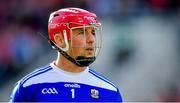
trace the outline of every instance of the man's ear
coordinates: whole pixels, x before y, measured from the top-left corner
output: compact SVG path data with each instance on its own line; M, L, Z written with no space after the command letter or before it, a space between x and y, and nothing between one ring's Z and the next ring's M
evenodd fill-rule
M65 48L65 44L64 39L61 33L55 33L54 36L54 40L57 46L60 46L61 48Z

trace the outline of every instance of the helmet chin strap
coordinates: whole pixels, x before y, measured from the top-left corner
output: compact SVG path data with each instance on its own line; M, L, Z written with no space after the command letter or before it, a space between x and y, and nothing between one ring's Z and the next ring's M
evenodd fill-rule
M52 45L54 49L58 50L64 57L76 65L82 67L88 66L95 61L96 57L95 56L91 57L79 56L78 55L75 59L70 56L64 51L62 50L57 46L55 44L53 41L49 40L50 44Z
M78 55L75 59L78 64L81 64L78 66L88 66L95 61L96 57L95 56L91 57L79 56Z

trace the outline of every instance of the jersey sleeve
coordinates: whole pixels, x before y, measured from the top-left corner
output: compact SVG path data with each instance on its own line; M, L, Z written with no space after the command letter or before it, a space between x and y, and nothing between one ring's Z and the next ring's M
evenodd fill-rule
M26 100L24 100L24 95L22 91L23 91L23 89L21 85L20 81L16 83L12 93L10 97L10 103L18 102L22 102Z

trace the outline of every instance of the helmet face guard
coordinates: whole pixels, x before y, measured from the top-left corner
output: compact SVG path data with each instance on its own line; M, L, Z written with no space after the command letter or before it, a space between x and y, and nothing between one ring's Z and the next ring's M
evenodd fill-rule
M56 49L66 58L75 64L82 67L90 65L91 63L95 61L96 58L99 53L102 43L101 29L101 25L99 21L95 18L97 18L96 15L85 10L77 8L68 8L64 9L61 9L57 11L52 13L50 16L48 25L48 29L51 45ZM55 33L59 33L63 35L64 41L66 46L64 47L66 48L62 48L56 45L56 44L54 41L54 34L57 34Z
M85 65L83 66L87 66L93 62L94 62L100 51L102 44L102 38L101 31L101 27L97 27L93 25L82 25L84 26L75 27L71 28L70 38L71 37L69 44L69 47L71 47L68 53L68 55L72 55L71 56L76 62Z

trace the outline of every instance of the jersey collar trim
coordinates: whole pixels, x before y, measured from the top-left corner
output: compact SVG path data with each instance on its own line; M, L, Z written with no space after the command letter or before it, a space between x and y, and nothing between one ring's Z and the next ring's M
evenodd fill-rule
M83 71L79 73L74 73L65 71L62 69L58 67L54 64L54 62L53 62L49 64L51 65L50 66L55 70L58 72L62 73L66 75L73 76L78 76L83 75L88 73L89 69L89 67L85 67L87 68Z

